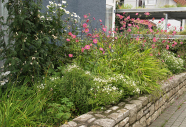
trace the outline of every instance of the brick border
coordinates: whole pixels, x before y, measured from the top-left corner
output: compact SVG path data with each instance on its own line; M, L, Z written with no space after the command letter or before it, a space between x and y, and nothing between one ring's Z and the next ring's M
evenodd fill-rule
M136 98L138 99L128 101L128 105L124 102L120 102L117 106L107 106L107 110L103 111L91 112L84 114L61 126L59 127L130 127L128 126L137 127L144 127L148 126L166 109L170 104L174 102L175 99L182 95L185 90L186 92L186 73L182 73L178 75L173 76L175 77L174 78L164 83L162 83L162 90L164 94L158 97L152 96L154 95L149 95Z

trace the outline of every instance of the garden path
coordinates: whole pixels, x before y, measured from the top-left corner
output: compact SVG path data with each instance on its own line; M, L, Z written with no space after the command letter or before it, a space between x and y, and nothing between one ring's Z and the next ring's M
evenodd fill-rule
M183 92L185 93L181 96L163 112L149 127L186 127L186 92Z

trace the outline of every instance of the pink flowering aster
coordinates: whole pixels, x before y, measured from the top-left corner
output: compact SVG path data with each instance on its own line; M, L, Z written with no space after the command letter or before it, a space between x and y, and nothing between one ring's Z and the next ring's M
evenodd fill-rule
M69 57L73 57L73 54L69 54Z
M106 32L106 28L103 27L102 29L105 33Z
M89 31L88 27L87 29L86 27L84 31L86 32L84 33L86 33L90 32Z
M87 15L84 15L84 18L87 18Z
M103 48L99 48L99 50L103 51Z
M93 39L93 43L97 44L97 39Z
M143 13L147 16L151 14L148 12Z
M154 42L156 42L156 38L154 36L153 41Z
M89 50L90 49L90 45L87 45L83 48Z
M83 28L86 28L87 26L87 24L85 23L83 23Z
M71 40L67 38L66 41L70 41Z

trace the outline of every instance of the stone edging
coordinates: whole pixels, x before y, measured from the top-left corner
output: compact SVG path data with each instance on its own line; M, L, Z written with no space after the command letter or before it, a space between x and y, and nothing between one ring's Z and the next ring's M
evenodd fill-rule
M121 102L116 106L110 107L108 106L107 110L103 111L95 112L89 112L78 117L67 123L59 127L130 127L128 126L135 127L145 127L150 125L170 104L174 102L175 99L182 95L185 90L186 92L186 73L181 73L181 74L174 76L174 78L162 84L162 89L164 92L163 96L157 97L153 97L152 95L144 96L140 97L135 100L131 100L127 102L130 104L125 104L125 102Z

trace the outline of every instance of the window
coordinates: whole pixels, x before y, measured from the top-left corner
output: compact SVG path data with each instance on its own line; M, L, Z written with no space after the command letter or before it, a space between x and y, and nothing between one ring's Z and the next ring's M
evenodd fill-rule
M155 5L156 4L156 0L147 0L147 4L151 4Z

